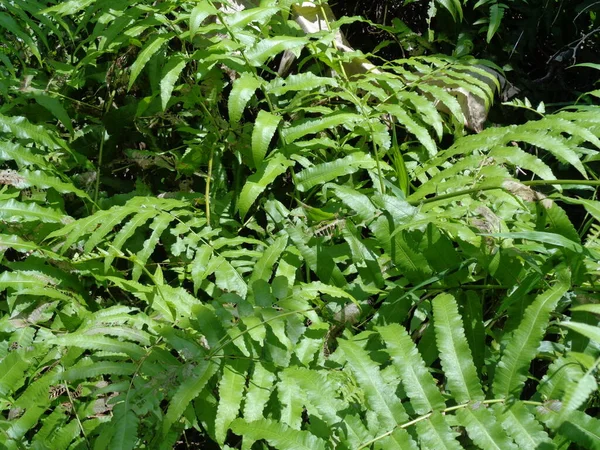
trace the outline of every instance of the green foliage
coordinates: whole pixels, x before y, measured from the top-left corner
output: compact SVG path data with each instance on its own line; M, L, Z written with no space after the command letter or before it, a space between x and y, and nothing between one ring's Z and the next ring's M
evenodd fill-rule
M240 10L236 2L109 2L73 0L61 3L17 1L0 5L1 40L0 173L0 443L7 448L95 449L172 448L185 439L190 447L343 449L492 448L600 448L597 387L600 335L597 278L600 271L600 205L596 200L600 118L598 106L566 109L522 124L496 123L477 134L468 134L469 98L483 108L493 102L496 78L471 59L432 54L387 61L361 74L349 70L366 61L360 53L343 52L334 44L339 26L354 19L327 21L327 29L307 37L292 20L294 1L268 1ZM478 3L490 9L488 41L500 30L503 4ZM276 72L276 63L285 51L299 58L290 75ZM461 1L439 1L457 22L465 17Z

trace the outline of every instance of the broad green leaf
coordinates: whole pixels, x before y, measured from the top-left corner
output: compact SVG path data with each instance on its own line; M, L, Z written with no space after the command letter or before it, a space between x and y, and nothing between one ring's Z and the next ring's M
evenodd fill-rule
M8 31L15 35L19 40L25 43L27 47L36 58L42 66L42 58L38 49L34 41L31 37L29 33L25 32L14 19L12 16L7 14L3 12L0 12L0 25L3 29Z
M568 249L577 253L583 253L584 249L580 244L569 239L561 235L553 233L529 231L523 232L501 233L481 234L484 236L489 236L510 239L518 239L529 240L548 244Z
M25 373L30 366L31 362L24 359L21 356L18 352L10 352L0 362L0 395L6 397L10 395L22 386L26 381Z
M254 366L253 372L250 380L245 398L243 416L248 423L263 418L263 411L266 406L274 387L276 376L274 372L258 361Z
M257 6L259 7L248 8L226 16L225 21L229 28L234 31L239 30L253 22L258 22L262 24L266 23L271 17L281 11L276 7L267 7Z
M258 197L275 179L286 171L289 167L293 165L293 162L284 157L281 153L277 153L263 162L256 172L248 178L246 183L242 189L238 202L238 207L241 217L245 217L250 208Z
M50 111L55 118L60 121L67 130L72 136L74 133L74 129L72 124L71 119L62 104L57 98L51 97L47 95L41 91L39 91L33 96L36 102L49 111Z
M382 327L375 328L381 336L394 363L401 377L404 388L411 401L411 405L417 414L422 415L432 411L440 411L445 407L445 403L433 377L427 368L414 343L404 328L396 323Z
M142 248L136 255L136 262L132 270L132 274L131 276L134 281L138 281L141 275L143 269L146 265L146 263L154 251L156 246L158 243L162 234L175 218L173 215L166 213L161 213L156 216L150 226L152 232L149 238L145 240Z
M124 353L135 359L142 358L146 352L141 346L130 342L125 342L105 336L84 334L72 334L74 333L56 337L50 340L53 345L68 347L77 347L85 349L111 352Z
M460 0L436 0L436 2L443 6L452 16L455 23L459 23L462 22L463 14L461 5Z
M258 114L253 128L251 142L252 140L252 153L254 165L257 167L262 163L268 150L269 145L277 129L278 124L281 120L281 117L261 109Z
M555 409L560 403L556 404L552 403L548 405L538 409L538 416L546 425L549 428L558 434L566 437L580 448L594 450L600 450L600 419L592 417L581 411L574 411L570 413L568 420L564 421L558 420L559 413Z
M140 52L131 67L131 71L128 86L128 90L130 90L139 75L148 62L160 49L163 45L171 39L175 35L172 33L163 33L154 35ZM162 86L161 88L161 98L162 96Z
M401 401L396 395L396 386L386 383L383 378L380 372L379 365L369 357L368 353L355 342L346 340L338 340L339 348L343 353L360 387L363 389L367 405L377 416L380 422L382 428L387 430L392 429L398 425L408 421L408 416L403 406Z
M163 436L167 433L173 424L178 421L191 401L199 395L209 381L217 371L220 366L209 360L201 359L195 362L191 375L187 377L177 389L171 400L167 411L165 415L162 430Z
M447 387L457 402L462 403L475 400L484 400L484 395L482 389L467 341L456 301L451 294L441 294L432 300L435 332L437 345L440 353L440 358L445 375Z
M521 449L554 448L551 440L541 424L537 421L532 413L528 411L526 406L520 402L516 402L508 406L504 405L496 405L494 409L503 429L512 437Z
M519 397L524 385L531 362L537 353L538 346L547 328L550 315L562 297L569 290L569 285L561 280L553 288L539 295L526 310L519 326L514 332L505 348L501 359L496 369L493 386L494 394L498 397Z
M22 222L29 222L38 221L46 223L60 223L65 224L72 220L71 218L54 209L43 207L35 203L23 203L13 199L4 201L0 201L0 220L11 223Z
M33 252L41 248L34 242L30 242L23 239L15 234L10 235L4 234L0 234L0 252L4 252L7 248L11 248L19 252L24 253L29 252Z
M244 110L248 102L255 92L262 84L262 80L256 76L248 72L244 72L239 78L234 81L228 100L228 105L229 119L231 123L238 123L241 119Z
M329 162L322 163L308 168L301 171L295 177L297 189L302 192L309 190L313 187L333 180L339 177L353 173L360 169L371 169L376 166L376 162L370 155L360 152L355 152L342 158Z
M31 140L36 143L47 147L50 149L54 149L67 148L66 143L52 133L49 132L44 126L38 125L34 125L24 117L20 116L11 117L0 114L0 132L9 133L20 139Z
M456 414L461 425L465 427L469 436L478 447L487 450L517 450L517 447L512 440L507 435L500 425L495 419L494 415L490 412L484 404L477 402L472 405L459 409Z
M215 425L215 431L217 442L223 445L227 436L227 432L232 421L237 417L244 394L246 381L246 377L249 365L247 360L236 359L230 362L226 362L223 366L221 377L218 390L219 394L219 401Z
M214 272L215 274L215 284L220 288L228 292L234 292L238 294L243 298L245 298L248 290L248 287L244 279L237 270L233 267L231 263L222 256L212 258L215 266Z
M39 170L33 171L24 170L17 173L18 177L22 178L19 188L30 187L35 187L41 189L47 189L51 188L60 193L75 193L78 197L90 200L91 199L87 193L77 188L71 183L62 181L58 178Z
M486 41L490 43L493 37L496 33L500 27L506 6L502 4L498 3L493 3L490 7L490 20L488 26Z
M98 361L86 366L74 366L65 371L64 375L64 379L68 381L72 381L84 379L94 378L104 374L111 375L130 375L134 373L136 368L135 364L128 363L121 361Z
M68 1L60 3L54 6L45 9L41 12L44 14L51 13L55 13L61 16L68 15L72 15L82 10L87 8L95 2L95 0L68 0Z
M129 402L125 401L114 406L112 419L114 426L113 436L111 441L110 448L117 450L132 450L136 447L136 443L138 439L137 434L139 423L139 419L133 410L130 409Z
M264 439L272 446L276 448L286 449L309 450L326 450L326 442L305 430L297 430L290 428L284 424L268 419L261 419L250 422L240 418L232 421L231 428L237 435L256 441Z
M277 238L270 246L265 249L260 259L256 263L249 281L250 286L255 280L263 280L268 281L271 277L275 265L283 252L287 246L289 239L287 235L282 235Z
M203 21L208 17L215 14L217 10L211 3L207 2L199 2L191 11L189 20L190 38L194 38L194 37Z
M337 87L338 83L334 78L328 77L321 77L309 72L294 74L290 75L286 78L276 78L267 85L267 88L270 93L277 96L281 96L290 91L307 91L327 86Z
M310 134L315 134L321 131L343 125L350 130L356 125L364 121L364 117L355 113L341 112L336 112L316 119L306 119L295 125L283 129L282 134L287 144L289 144L297 140Z
M427 150L432 157L437 153L437 146L424 126L416 122L408 113L404 108L399 105L389 104L382 105L377 108L381 113L389 114L396 118L400 124L406 127L407 131L415 135L418 140Z
M187 63L186 58L182 55L174 55L169 60L162 71L160 85L161 104L164 111L167 107L170 99L176 82Z
M459 450L463 448L456 439L458 433L454 432L447 423L443 415L436 410L428 419L418 422L416 426L419 440L422 449Z
M566 322L563 321L558 324L562 326L566 327L575 331L581 334L598 343L600 343L600 327L591 325L585 323L581 323L572 321ZM600 305L588 305L591 306L597 307Z
M535 155L526 152L518 147L512 146L499 146L494 148L489 152L489 156L501 161L506 161L520 169L529 170L542 179L549 180L556 179L550 167Z
M286 50L294 49L302 46L309 42L307 37L298 37L286 36L284 37L278 37L261 39L251 48L245 52L245 56L251 64L258 67L263 65L267 60Z

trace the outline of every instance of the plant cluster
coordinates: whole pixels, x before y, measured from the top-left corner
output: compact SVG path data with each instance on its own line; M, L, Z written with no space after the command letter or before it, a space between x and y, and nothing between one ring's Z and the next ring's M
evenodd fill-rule
M0 186L0 445L7 449L106 449L161 448L402 449L432 448L533 449L600 448L597 387L600 344L598 277L600 270L600 203L596 199L600 137L600 108L592 102L599 92L582 95L577 103L551 113L522 101L519 105L540 117L522 124L490 125L478 134L468 133L469 116L460 95L469 95L488 107L500 87L491 62L433 54L390 60L363 74L355 70L365 55L337 49L336 36L341 26L361 18L327 21L323 31L306 36L293 19L300 5L292 0L250 2L106 0L15 0L0 3ZM277 62L284 52L297 58L288 74L277 73ZM314 13L325 15L325 2L313 6Z

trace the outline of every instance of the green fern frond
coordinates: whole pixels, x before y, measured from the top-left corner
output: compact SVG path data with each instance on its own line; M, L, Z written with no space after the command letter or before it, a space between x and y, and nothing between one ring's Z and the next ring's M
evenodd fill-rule
M464 329L455 298L449 294L440 294L432 302L436 340L442 365L446 378L446 383L448 388L457 402L464 403L471 401L480 401L485 398L465 335ZM471 413L464 413L466 419L471 423L478 424L480 420Z
M300 450L325 450L327 447L326 442L307 431L293 429L283 424L267 419L261 419L250 422L237 418L231 425L232 430L239 435L254 441L264 440L276 448L292 448Z
M562 279L551 289L539 295L526 310L519 326L512 335L505 348L495 373L493 388L495 395L504 398L513 397L518 398L524 385L530 364L537 353L537 349L547 327L550 314L554 309L559 301L569 288L569 284Z

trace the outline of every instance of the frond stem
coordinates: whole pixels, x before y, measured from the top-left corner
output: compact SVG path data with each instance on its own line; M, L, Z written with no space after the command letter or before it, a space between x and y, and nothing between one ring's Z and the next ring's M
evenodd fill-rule
M431 417L436 411L433 411L418 417L410 421L400 424L389 431L361 445L361 446L356 449L359 450L369 447L376 442L393 434L398 429L405 429L415 424ZM489 405L499 403L504 403L508 400L504 398L492 399L480 401L474 401L446 408L438 412L443 414L451 412L471 406ZM527 401L522 401L522 403L538 406L542 406L543 402Z

